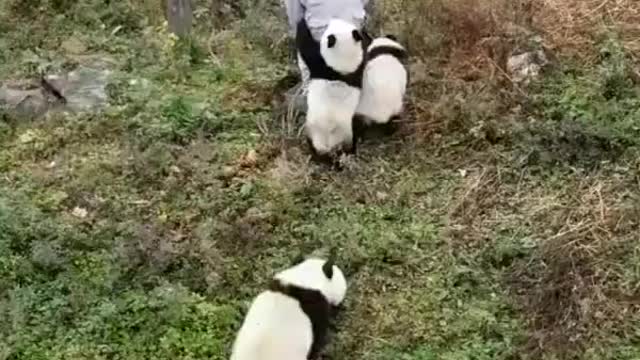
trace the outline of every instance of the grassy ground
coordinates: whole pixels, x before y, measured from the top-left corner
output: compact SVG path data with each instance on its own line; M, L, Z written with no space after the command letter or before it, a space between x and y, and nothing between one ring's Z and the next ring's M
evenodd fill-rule
M629 18L638 6L624 1L578 9L597 20L568 22L559 2L546 1L543 9L508 8L496 1L424 1L381 6L380 27L405 34L413 53L411 110L401 133L383 141L370 140L342 173L328 172L309 164L289 120L274 116L281 79L288 71L283 15L270 2L236 8L197 3L195 39L174 43L161 25L161 11L150 2L34 1L31 7L14 0L0 3L0 80L36 76L38 69L70 68L92 57L113 59L117 74L109 88L111 106L98 115L56 115L30 122L2 114L0 128L0 359L225 359L248 304L275 271L287 266L300 254L323 254L335 247L351 287L326 359L640 359L640 166L638 146L640 124L637 49L614 15L625 6ZM511 84L504 72L505 48L528 46L527 37L505 30L506 16L517 24L537 27L558 58L542 79L525 88ZM564 32L586 25L594 34L563 55L559 35L549 30L553 17L564 19Z

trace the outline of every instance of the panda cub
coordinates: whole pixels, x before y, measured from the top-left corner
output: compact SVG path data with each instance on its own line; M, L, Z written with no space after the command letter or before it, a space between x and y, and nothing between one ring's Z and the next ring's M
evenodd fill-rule
M342 302L345 296L347 287L346 280L340 269L329 260L310 258L275 275L269 290L263 292L255 298L245 318L233 345L231 360L304 360L317 358L325 342L332 310Z
M408 81L408 72L405 66L407 54L405 49L392 34L381 37L375 38L367 48L366 64L364 69L362 91L359 103L356 111L358 120L365 123L362 125L391 125L391 122L399 117L403 110L403 103ZM390 126L388 130L393 130Z
M305 20L299 21L296 37L296 44L300 55L310 72L310 81L308 86L307 103L308 107L305 124L307 140L316 159L329 160L338 153L345 152L352 154L356 152L356 141L353 130L353 118L360 99L364 66L364 55L363 34L353 25L341 19L331 19L319 43L313 38Z

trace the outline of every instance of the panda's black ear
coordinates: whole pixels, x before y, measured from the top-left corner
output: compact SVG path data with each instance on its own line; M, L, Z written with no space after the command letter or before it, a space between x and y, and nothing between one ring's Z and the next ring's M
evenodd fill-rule
M332 279L333 275L333 260L329 259L330 260L326 261L322 268L322 270L325 275L328 279Z
M362 29L361 34L362 36L364 41L368 43L371 43L373 39L369 34L367 31L363 30Z
M335 36L336 35L329 35L328 38L328 48L331 48L335 46L337 40Z
M396 42L398 41L398 40L396 36L392 34L389 34L385 35L385 37Z
M332 279L333 275L333 268L335 261L335 251L332 249L329 256L327 261L325 263L322 268L323 272L328 279Z
M353 39L357 42L359 42L363 40L362 34L357 30L353 30L352 33Z

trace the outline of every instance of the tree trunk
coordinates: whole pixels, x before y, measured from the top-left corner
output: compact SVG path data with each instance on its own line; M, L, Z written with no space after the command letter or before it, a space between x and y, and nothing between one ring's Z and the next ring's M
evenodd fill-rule
M166 0L166 13L169 29L173 33L180 37L188 35L191 29L193 16L191 0Z

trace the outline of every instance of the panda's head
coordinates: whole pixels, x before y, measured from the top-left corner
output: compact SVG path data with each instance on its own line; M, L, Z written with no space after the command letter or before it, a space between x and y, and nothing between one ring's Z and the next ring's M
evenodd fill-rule
M364 54L362 42L363 36L356 26L350 23L340 19L332 19L329 23L327 28L323 34L320 43L321 54L324 60L329 67L338 72L344 74L355 72L363 62Z
M319 291L327 300L331 305L338 306L343 300L346 294L347 285L343 272L334 264L332 260L326 260L314 258L310 258L275 275L275 279L286 285L291 285L307 289Z

